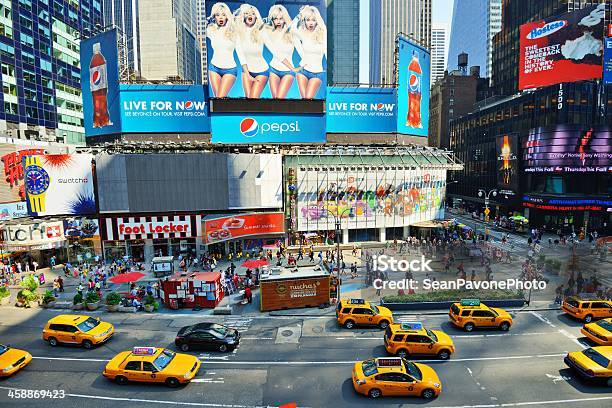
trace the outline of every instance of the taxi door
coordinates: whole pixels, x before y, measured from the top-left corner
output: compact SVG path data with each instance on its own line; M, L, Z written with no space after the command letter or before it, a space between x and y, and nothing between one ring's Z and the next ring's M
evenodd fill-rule
M372 310L362 307L354 308L352 314L356 323L362 325L369 325L373 324L373 317L374 313Z
M57 337L58 341L62 343L72 343L74 344L79 342L77 336L79 332L78 331L77 327L67 324L63 324L65 325L61 325L57 332L58 336Z
M490 311L486 310L473 310L472 316L477 327L490 327L495 326L496 318L494 314Z
M143 381L144 375L142 368L142 362L138 360L139 361L128 361L124 369L124 374L129 381Z
M144 361L143 360L142 367L142 377L141 381L150 382L156 382L160 381L160 377L159 379L160 374L157 369L153 364L152 362Z
M394 379L396 392L397 393L393 395L402 396L419 396L421 391L418 383L410 376L406 374L402 373L394 373Z
M603 318L612 316L612 307L610 306L605 302L592 302L591 305L591 309L592 313L595 318Z
M381 391L383 396L393 396L402 395L400 388L396 383L395 378L395 373L382 373L374 376L374 383L372 384L372 388L377 388Z
M407 347L410 354L427 354L427 347L429 342L425 343L426 339L428 342L428 338L422 339L426 336L418 335L407 335L405 343Z

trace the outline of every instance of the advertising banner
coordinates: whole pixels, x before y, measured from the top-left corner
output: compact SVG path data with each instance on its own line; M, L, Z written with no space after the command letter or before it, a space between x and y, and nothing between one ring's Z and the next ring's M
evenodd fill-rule
M96 208L92 170L93 154L59 154L57 155L47 155L27 156L23 158L26 196L28 212L31 216L66 215L70 214L77 215L96 214Z
M607 199L587 198L576 198L572 199L558 198L552 198L530 195L523 195L523 206L531 208L535 208L544 210L559 211L600 211L604 210L609 211L612 209L612 200Z
M120 84L120 97L122 132L127 133L187 133L191 132L206 133L210 132L210 122L208 116L208 105L204 85L136 85Z
M206 220L204 220L204 230L205 240L207 244L225 241L245 236L279 234L284 234L285 230L284 223L284 215L281 211L271 213L257 213L243 214Z
M56 247L60 244L65 241L62 221L54 221L50 222L44 221L34 223L11 225L6 225L0 230L2 235L2 240L6 246L6 250L14 251L18 250L41 249L48 249Z
M179 238L189 238L201 236L202 215L177 215L173 216L163 215L156 216L116 217L101 219L101 235L103 240L133 240L156 239Z
M24 177L23 158L29 155L36 155L48 153L46 148L27 146L22 146L11 144L0 144L0 160L2 163L3 173L3 177L0 177L0 203L12 203L20 201L25 201L26 196L25 191Z
M326 103L327 109L326 124L327 132L332 133L396 133L397 118L396 90L392 88L373 88L366 87L360 88L350 87L328 87Z
M259 0L250 2L240 1L206 1L206 25L209 91L211 97L221 98L324 99L326 94L327 41L326 8L324 0Z
M213 114L211 118L212 143L247 144L272 143L324 143L326 139L324 115L286 114Z
M98 220L85 217L81 218L66 219L63 221L64 231L64 235L68 238L89 238L100 235L99 226Z
M500 193L506 195L515 195L518 188L518 162L517 158L518 152L518 136L515 134L505 134L497 137L496 144L497 166L497 186Z
M605 126L584 127L579 125L556 125L532 129L523 143L523 163L526 172L612 172L612 128Z
M519 90L557 84L563 82L572 82L591 79L601 78L602 74L603 34L603 25L605 14L605 2L596 6L592 6L555 16L542 20L521 25L520 30L519 75Z
M27 207L25 202L16 202L12 203L0 204L0 222L7 221L17 218L26 217L28 216Z
M397 133L428 137L429 113L430 81L430 51L409 41L404 37L398 36L398 56L397 123Z
M81 83L83 104L84 124L86 136L94 136L121 132L121 120L119 108L119 72L117 42L117 30L113 29L80 41Z
M605 46L604 51L603 74L603 80L605 84L612 84L612 37L610 38L606 38L604 42Z
M435 170L376 168L364 168L356 167L355 170L297 171L297 231L310 231L335 230L335 216L340 216L343 229L353 229L407 226L416 222L432 220L438 216L442 208L446 183L446 172L442 170Z

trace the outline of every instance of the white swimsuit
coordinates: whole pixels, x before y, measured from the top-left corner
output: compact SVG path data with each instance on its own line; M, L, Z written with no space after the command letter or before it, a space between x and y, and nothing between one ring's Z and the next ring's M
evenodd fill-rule
M267 71L269 67L263 56L263 49L264 45L263 40L259 43L253 42L251 32L254 28L248 28L244 34L242 39L239 35L236 42L236 52L241 65L247 65L249 72L256 73L261 73Z

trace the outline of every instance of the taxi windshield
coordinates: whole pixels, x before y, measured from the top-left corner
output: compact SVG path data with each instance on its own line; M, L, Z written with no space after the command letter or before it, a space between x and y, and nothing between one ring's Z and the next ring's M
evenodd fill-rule
M5 346L1 344L0 345L0 355L4 354L7 350L8 352L9 347Z
M374 311L375 314L379 314L379 310L377 306L373 305L371 305L371 310Z
M593 361L599 365L605 368L609 366L610 362L608 359L598 352L592 348L589 348L585 350L584 349L583 354L590 358Z
M435 342L439 341L438 340L437 336L430 330L426 330L427 335Z
M597 325L610 332L612 332L612 322L610 321L602 320L597 323Z
M375 374L378 372L377 367L375 360L367 360L362 363L362 369L365 376L370 376Z
M100 324L100 321L91 317L90 317L76 326L82 332L87 332L94 328Z
M499 316L499 313L493 309L489 309L496 317Z
M459 313L459 309L456 304L453 304L451 307L451 311L453 314L458 315Z
M175 353L169 350L165 349L164 349L156 359L155 358L154 364L160 371L164 369L171 361L174 357Z
M404 361L404 363L407 373L413 377L414 378L420 381L422 378L422 374L418 367L413 363L412 362Z

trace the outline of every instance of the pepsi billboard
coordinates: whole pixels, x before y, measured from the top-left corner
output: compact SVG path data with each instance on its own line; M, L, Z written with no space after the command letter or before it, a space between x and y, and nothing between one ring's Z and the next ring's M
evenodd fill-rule
M325 123L325 115L288 114L284 115L274 114L217 114L211 116L212 143L241 144L284 143L322 143L326 142Z
M85 132L87 136L94 136L121 132L121 118L119 108L119 75L117 41L117 31L114 29L80 41L81 83Z
M209 93L212 98L295 99L324 99L326 95L327 71L327 16L325 0L258 0L249 2L241 1L206 1L206 38Z
M200 85L136 85L120 84L120 106L122 122L122 132L127 133L210 133L210 121L208 115L208 103L204 86Z
M411 42L402 36L398 36L398 58L397 121L397 133L428 137L429 115L430 79L430 52L425 48Z
M326 120L327 132L332 133L396 133L396 117L397 113L396 92L395 88L356 87L327 87L326 109L327 115Z

